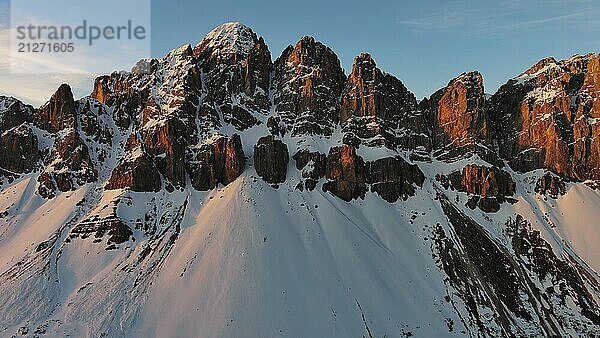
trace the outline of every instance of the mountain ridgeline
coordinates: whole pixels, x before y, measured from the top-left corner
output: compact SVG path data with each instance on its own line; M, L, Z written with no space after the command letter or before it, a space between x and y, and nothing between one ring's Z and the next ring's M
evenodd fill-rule
M0 97L0 176L4 193L16 191L23 197L0 211L5 224L0 229L0 243L18 230L5 230L34 218L22 218L25 209L61 220L21 258L0 267L0 288L18 290L9 296L0 296L0 331L30 332L41 329L57 336L65 332L95 334L133 334L126 326L136 324L139 330L147 329L138 319L152 314L141 310L169 260L188 252L176 247L197 211L218 225L220 219L241 222L229 209L255 202L277 193L290 199L277 219L292 211L315 207L303 223L320 223L319 237L330 226L319 212L344 215L347 228L323 253L343 247L338 242L353 241L349 231L371 223L389 230L370 234L363 247L381 241L375 251L397 263L412 258L398 256L390 239L397 230L384 219L397 219L426 232L427 245L413 252L415 256L427 258L441 291L427 310L443 324L427 328L399 324L374 308L409 306L401 292L380 304L353 295L350 304L362 315L356 318L337 307L326 308L331 322L296 316L300 323L314 322L322 336L373 335L393 337L417 333L480 336L544 336L600 335L600 278L588 256L551 235L551 216L524 205L559 203L570 189L597 189L600 178L600 55L576 55L566 60L544 59L500 87L496 94L486 96L483 75L476 71L462 73L428 98L419 101L398 78L381 70L367 52L355 57L350 74L346 75L335 52L309 35L284 50L274 61L264 39L240 23L226 23L213 30L195 46L185 45L158 59L142 59L129 71L97 77L91 94L76 101L69 86L63 83L47 103L38 109L8 97ZM73 272L80 284L74 297L68 281L58 289L48 287L53 281L34 280L37 272L61 279L60 259L84 253L68 247L89 238L109 252L131 252L114 261L123 275L106 268L87 280ZM80 293L97 300L99 291L113 290L119 299L100 299L96 305L131 302L140 308L124 308L97 319L78 318L70 303L94 313L96 304L81 304ZM254 332L258 336L277 336L276 332L262 332L232 319L224 326L201 326L217 336L235 336L236 332ZM205 211L195 203L219 203L207 195L235 188L239 197L219 211ZM19 306L27 294L44 304L34 314ZM404 288L404 282L378 280L374 290ZM331 254L342 279L351 285L352 274ZM292 336L311 336L313 328L289 328ZM66 216L53 209L69 204L67 199L77 199ZM402 280L387 264L376 272ZM272 213L256 206L256 228L262 213ZM383 210L378 216L371 213L366 205ZM317 244L305 244L309 254ZM430 286L425 293L436 292L438 286ZM312 237L307 229L300 241ZM192 265L186 262L181 278ZM272 241L265 233L260 242Z

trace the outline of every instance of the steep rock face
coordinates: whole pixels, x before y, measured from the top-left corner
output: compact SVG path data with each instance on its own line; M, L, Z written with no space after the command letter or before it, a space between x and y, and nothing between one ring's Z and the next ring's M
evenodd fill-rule
M542 60L518 77L507 82L490 100L501 157L509 159L510 166L519 171L527 171L539 168L547 168L560 175L579 180L600 179L600 154L599 127L596 122L600 115L597 100L600 90L597 79L600 73L599 61L597 56L591 54L584 56L576 55L569 59L560 61L550 58Z
M376 193L389 203L393 203L397 201L401 198L405 200L410 196L415 194L415 186L422 187L424 180L424 175L418 166L410 164L400 157L388 157L366 163L367 183L371 183L371 191Z
M441 92L441 96L435 104L437 108L434 112L434 121L433 143L435 148L442 148L451 144L458 147L470 145L479 142L487 145L491 143L491 138L490 123L486 108L486 101L483 83L483 78L480 73L475 71L462 74L456 78L450 81L446 88Z
M378 69L370 54L362 54L355 58L352 71L347 81L342 96L340 118L345 136L345 143L357 145L363 143L368 146L379 145L384 145L391 149L399 146L409 149L430 150L429 132L425 115L418 111L416 100L413 94L407 90L400 80Z
M178 188L185 186L185 161L186 127L179 119L172 117L160 124L141 130L142 141L148 154L152 156L153 160L161 173L168 179L171 185Z
M536 181L535 192L544 196L547 192L552 198L557 198L561 195L563 195L566 193L566 189L565 182L561 178L554 174L550 173L546 173Z
M194 56L199 60L199 68L204 80L203 85L206 91L199 115L218 119L220 115L225 122L232 125L239 130L244 130L259 123L259 117L268 113L270 107L269 92L269 84L272 67L271 55L262 37L258 37L251 29L239 23L226 23L216 28L207 35L193 50Z
M327 157L326 174L327 181L323 186L323 190L329 192L347 202L357 198L364 198L365 194L367 190L365 172L365 164L363 158L357 155L354 147L347 145L331 148Z
M314 190L318 181L325 176L326 171L327 157L325 154L318 152L311 152L307 150L299 150L293 157L296 163L296 168L301 171L301 175L304 181L297 187L301 189L305 188L309 191Z
M186 156L186 167L190 177L192 185L196 190L205 191L215 188L219 183L226 185L234 181L244 171L245 163L245 158L240 137L235 133L231 138L219 135L206 142L196 149L191 149Z
M34 121L36 125L45 130L52 132L56 132L68 128L76 128L76 106L70 86L66 84L62 84L45 105L38 109L34 117Z
M57 141L55 150L51 153L49 158L55 158L46 169L38 178L38 191L40 195L46 198L53 197L57 189L63 192L71 191L82 185L96 181L98 177L98 172L92 163L87 145L83 141L75 130L72 130Z
M330 136L338 121L339 107L339 100L345 81L345 75L336 54L330 49L321 43L315 41L313 37L305 36L294 46L289 45L275 62L274 86L275 92L274 100L275 108L282 120L293 135L317 134Z
M289 160L289 155L287 145L280 140L276 140L273 135L269 135L260 138L254 148L254 165L258 175L264 180L269 183L275 184L285 182L287 174L287 168Z
M0 136L0 171L7 170L12 173L27 173L33 171L39 159L38 141L36 136L31 129L26 125L22 125L3 132Z
M0 131L4 132L15 127L20 125L25 122L29 122L32 120L34 113L34 109L32 106L24 104L20 101L12 97L0 96Z
M149 159L147 155L143 153L139 150L139 155L135 157L127 159L121 163L114 169L108 182L105 188L106 190L123 189L128 188L133 191L142 192L155 192L161 190L161 178L159 173L153 162Z
M32 106L27 105L12 97L0 96L0 183L4 176L10 182L23 173L29 173L35 169L39 159L38 140L29 123L33 118L35 110Z
M491 124L487 108L482 75L475 71L462 74L449 82L447 86L439 90L430 97L420 102L419 109L426 112L432 129L433 147L435 151L434 155L443 161L453 161L459 158L475 153L492 165L503 166L496 154L495 150L491 147L492 139Z
M468 206L472 208L477 206L482 210L486 212L497 212L500 208L500 204L504 202L515 193L516 185L511 176L506 172L496 167L487 167L474 164L471 164L464 167L462 172L454 172L449 175L450 183L454 189L473 195L468 202Z

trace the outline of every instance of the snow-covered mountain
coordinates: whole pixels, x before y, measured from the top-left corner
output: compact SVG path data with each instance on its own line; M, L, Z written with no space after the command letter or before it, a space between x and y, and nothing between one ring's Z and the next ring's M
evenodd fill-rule
M182 46L160 59L143 59L129 72L116 72L96 79L92 95L75 101L69 85L62 85L46 104L37 109L5 96L0 102L0 336L179 337L295 337L600 336L600 194L597 190L600 170L600 57L591 54L562 61L547 58L508 82L490 97L485 95L483 76L476 71L462 74L420 103L399 79L379 69L369 54L358 55L348 76L333 51L310 36L291 45L274 62L263 39L241 23L226 23L212 31L197 46Z

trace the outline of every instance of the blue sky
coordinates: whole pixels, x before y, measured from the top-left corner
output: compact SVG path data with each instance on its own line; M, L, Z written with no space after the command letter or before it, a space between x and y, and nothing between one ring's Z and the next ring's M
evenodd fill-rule
M484 75L486 91L492 93L503 83L543 57L565 58L576 53L600 52L600 1L580 0L509 0L487 1L458 0L442 1L349 1L337 2L308 0L300 1L237 1L233 0L205 1L182 0L178 1L152 0L151 33L152 57L161 57L169 51L185 43L196 43L215 26L228 21L239 21L249 26L265 39L274 60L288 44L293 44L303 35L311 35L335 50L348 74L354 57L361 52L370 52L381 69L400 78L418 98L428 96L458 74L470 70L478 70ZM91 81L86 79L75 89L76 94L84 95L91 90ZM40 78L43 83L46 79L49 93L58 85L57 80ZM2 3L8 0L0 0L0 22L2 19ZM43 96L41 90L34 95ZM12 87L15 93L20 89Z

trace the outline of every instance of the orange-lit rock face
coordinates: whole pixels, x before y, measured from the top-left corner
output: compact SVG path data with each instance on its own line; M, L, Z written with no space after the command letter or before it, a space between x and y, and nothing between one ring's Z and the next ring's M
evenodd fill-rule
M490 101L501 156L510 160L511 165L515 170L524 171L545 167L557 173L577 180L594 179L600 178L600 159L598 154L600 143L597 137L600 131L596 118L600 116L599 93L600 64L597 56L591 54L584 56L577 56L560 62L550 58L541 61L515 79L502 86Z
M345 75L336 54L330 49L321 43L316 41L312 37L304 36L294 47L289 46L275 62L274 86L277 90L274 99L276 110L284 123L293 135L316 134L331 135L333 128L338 121L339 99L344 85Z
M70 86L63 83L53 95L47 104L40 108L35 115L34 122L41 128L52 132L56 132L68 128L75 128L76 124L75 113L75 104L72 92Z
M450 144L460 147L476 143L491 144L490 123L486 108L486 101L483 84L483 78L477 71L463 74L451 81L445 89L438 103L435 121L434 142L435 147L440 148Z
M467 205L472 208L478 207L485 212L496 212L500 209L500 205L515 193L516 185L511 176L506 172L494 166L488 167L472 164L464 167L462 171L457 171L450 174L448 178L452 187L459 191L466 192L471 196Z
M326 176L329 181L324 184L323 189L344 200L349 201L361 197L363 199L367 188L365 182L365 165L363 159L359 156L357 156L354 147L347 145L331 148L327 157Z

